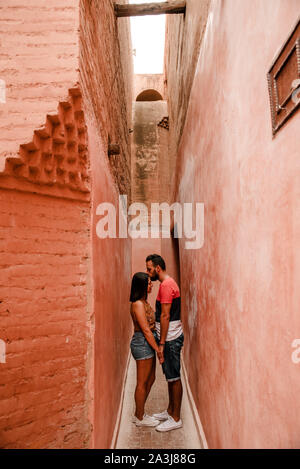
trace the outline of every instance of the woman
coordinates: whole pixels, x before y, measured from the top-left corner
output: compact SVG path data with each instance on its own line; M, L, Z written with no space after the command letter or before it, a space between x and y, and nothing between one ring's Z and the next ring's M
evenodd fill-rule
M142 272L138 272L133 276L132 281L130 297L131 305L130 311L134 327L134 333L130 345L132 355L136 361L137 369L137 383L135 393L136 412L133 421L138 426L157 426L160 422L152 417L145 414L144 411L145 403L155 379L155 373L156 361L155 352L159 351L156 340L155 323L155 315L153 310L147 300L148 293L151 293L152 287L152 283L148 275Z

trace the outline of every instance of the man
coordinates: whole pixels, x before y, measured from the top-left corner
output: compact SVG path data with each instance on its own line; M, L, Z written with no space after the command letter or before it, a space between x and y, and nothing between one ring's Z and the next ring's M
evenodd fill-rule
M184 339L183 331L180 316L180 307L181 303L179 287L172 277L167 274L164 259L159 255L153 254L146 257L146 267L148 275L152 281L160 280L160 285L156 301L156 328L158 339L159 348L158 357L164 360L162 364L164 374L168 383L169 402L168 409L152 416L158 420L163 421L160 425L156 427L156 431L170 431L182 427L182 422L180 418L180 413L182 397L182 386L180 374L180 354Z

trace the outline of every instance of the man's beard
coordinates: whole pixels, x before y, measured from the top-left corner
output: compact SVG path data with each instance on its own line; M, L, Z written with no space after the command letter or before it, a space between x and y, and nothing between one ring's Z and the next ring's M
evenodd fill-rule
M154 276L150 278L152 279L150 280L155 281L159 280L159 277L156 271L153 275Z

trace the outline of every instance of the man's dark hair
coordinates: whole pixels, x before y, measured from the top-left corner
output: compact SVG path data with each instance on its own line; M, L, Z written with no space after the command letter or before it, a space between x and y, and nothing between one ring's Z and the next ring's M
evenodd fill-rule
M148 256L147 255L146 262L151 261L155 267L159 265L162 269L164 272L166 269L166 267L164 259L159 255L157 254L152 254Z
M132 279L131 289L130 296L130 302L134 302L143 298L147 299L148 293L147 295L149 277L147 273L141 272L137 272L139 273L135 273Z

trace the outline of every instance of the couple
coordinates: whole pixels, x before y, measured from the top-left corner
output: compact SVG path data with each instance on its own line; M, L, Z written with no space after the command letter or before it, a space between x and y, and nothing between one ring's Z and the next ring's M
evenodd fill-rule
M130 295L131 307L130 311L134 327L134 334L131 340L130 348L137 365L137 382L135 393L136 411L132 421L138 426L153 426L158 431L164 432L182 427L182 422L180 418L180 413L182 397L182 387L180 375L180 354L184 339L180 314L180 292L177 283L167 274L164 259L159 255L153 254L146 257L146 265L147 273L139 272L133 276ZM144 412L145 403L155 379L156 358L155 351L168 384L169 402L168 409L149 417ZM160 280L160 285L156 301L156 309L155 314L146 298L152 289L152 281Z

